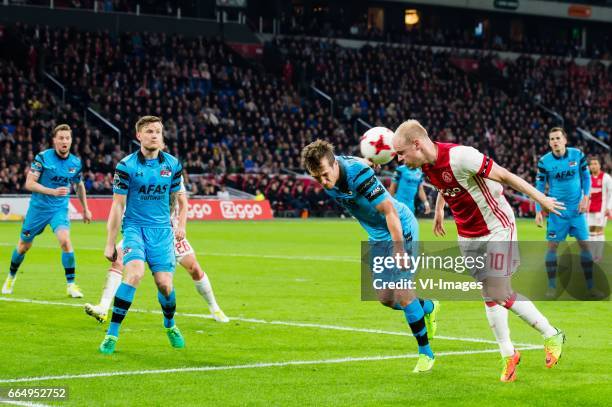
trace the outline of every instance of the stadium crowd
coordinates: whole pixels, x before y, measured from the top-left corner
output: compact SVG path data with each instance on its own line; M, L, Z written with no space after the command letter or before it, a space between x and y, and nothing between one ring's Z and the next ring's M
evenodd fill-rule
M612 119L609 107L611 99L610 68L596 62L584 67L559 59L522 57L515 61L501 60L489 53L434 52L426 47L384 46L345 50L332 41L291 38L277 39L267 46L263 65L245 61L219 40L146 33L130 33L115 37L109 34L21 25L13 28L36 55L23 70L6 61L1 65L0 98L3 108L0 114L0 192L21 192L28 162L44 145L51 126L66 121L76 130L73 151L83 158L86 187L91 194L111 193L111 173L118 160L133 147L98 125L86 124L80 114L83 106L92 106L120 129L123 135L131 135L137 117L149 112L164 117L168 150L182 159L190 180L187 188L196 195L215 195L227 185L256 195L263 194L278 212L299 216L304 209L321 215L333 210L320 187L293 175L277 176L287 170L299 170L299 149L317 136L330 139L341 153L356 154L358 135L365 129L358 120L393 128L408 116L421 120L435 138L475 145L527 180L533 181L536 158L547 149L544 130L553 124L554 118L534 104L539 102L563 115L567 128L581 126L608 143ZM47 71L68 87L71 104L63 106L38 82L35 67L41 58ZM334 98L336 115L330 115L329 106L309 92L311 82ZM579 140L572 140L589 152L594 149ZM465 69L466 61L476 65L478 69Z

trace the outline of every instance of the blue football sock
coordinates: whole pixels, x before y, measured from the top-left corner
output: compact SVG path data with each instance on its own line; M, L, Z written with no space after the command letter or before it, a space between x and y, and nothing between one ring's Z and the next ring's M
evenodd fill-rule
M418 343L418 350L420 354L425 354L433 359L434 356L429 344L426 327L425 326L423 309L418 299L415 299L404 308L405 316L408 323Z
M173 290L167 297L158 291L158 299L161 306L164 317L164 328L170 328L174 326L174 316L176 309L176 300L175 291Z
M434 306L432 301L428 299L419 299L419 302L423 309L424 314L426 315L430 314L433 310Z
M557 255L556 251L550 250L546 252L545 264L548 276L548 284L549 288L556 288L557 261Z
M19 254L19 253L16 248L15 248L12 253L11 259L10 270L10 276L15 277L19 267L23 261L25 256L25 252L24 254Z
M115 294L113 311L107 334L109 335L118 336L120 326L128 311L133 301L136 289L136 288L124 282L122 282L118 288L116 294Z
M590 291L593 287L593 260L591 252L588 250L581 250L580 258L581 260L581 266L582 266L586 282L587 287Z
M65 275L67 283L73 283L75 279L75 259L74 252L62 252L61 261L62 259L62 264L65 270Z

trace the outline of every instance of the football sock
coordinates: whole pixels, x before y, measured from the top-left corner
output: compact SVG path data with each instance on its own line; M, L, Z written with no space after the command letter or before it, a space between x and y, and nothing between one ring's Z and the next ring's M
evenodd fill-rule
M21 254L17 251L16 247L13 251L11 258L10 271L9 270L11 277L15 277L19 267L23 261L25 257L25 253Z
M486 301L485 304L486 315L490 326L498 343L502 357L512 356L515 350L510 338L510 331L508 323L508 310L502 306L493 301Z
M74 283L75 277L75 259L74 252L62 252L61 261L62 259L62 264L65 270L65 274L66 280L68 284Z
M425 315L430 314L433 310L434 306L432 301L428 299L420 299L419 297L419 302L423 309Z
M432 350L429 344L426 327L425 326L423 309L418 299L415 299L404 308L405 316L410 328L418 343L418 350L420 354L424 354L432 358L434 357Z
M194 284L197 291L205 300L210 308L212 312L217 311L220 309L216 301L212 288L211 284L206 273L205 272L201 280L197 281L194 280Z
M587 287L590 291L593 287L593 258L591 252L588 250L581 250L580 258L581 260L581 264L586 282Z
M548 276L548 288L556 288L556 283L557 261L557 255L556 251L549 250L546 254L545 263L546 268Z
M122 279L122 275L121 271L111 268L108 271L106 282L100 301L99 306L104 310L108 310L118 288L121 283Z
M591 234L590 240L592 241L591 246L594 261L601 261L603 256L603 251L605 244L605 236L602 232L597 234Z
M136 288L126 283L121 283L114 298L114 304L113 311L107 334L109 335L118 336L120 326L130 307L134 298Z
M521 295L516 293L515 293L505 302L504 307L512 311L524 321L542 334L544 338L548 338L557 334L557 330L551 325L547 319L535 306L532 301Z
M176 302L175 293L174 289L167 297L158 291L158 299L161 306L164 317L164 328L170 328L174 326L174 316L176 309Z

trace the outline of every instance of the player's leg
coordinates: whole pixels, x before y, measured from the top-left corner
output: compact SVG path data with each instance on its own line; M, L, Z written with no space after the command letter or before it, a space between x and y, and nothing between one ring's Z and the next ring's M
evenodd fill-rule
M101 323L106 321L109 308L118 288L121 283L123 270L123 258L122 241L117 246L117 256L116 260L112 262L107 274L105 284L99 303L96 305L86 303L84 307L87 314L93 317Z
M124 239L123 247L124 255L123 260L125 265L124 270L124 280L119 286L115 294L113 310L110 323L105 337L99 348L100 352L107 354L112 354L118 338L120 327L133 301L136 289L144 275L145 269L145 257L144 242L141 228L130 227L124 229L123 233Z
M76 263L73 249L70 238L70 231L66 228L58 228L55 233L62 250L61 261L65 272L65 276L67 284L67 295L72 298L82 298L83 295L79 288L75 283L76 271Z
M43 213L37 213L29 207L23 223L20 235L20 239L16 247L12 253L9 273L2 287L2 294L12 294L16 279L18 270L25 258L25 254L32 246L34 238L44 230L50 219L50 215Z
M179 258L178 259L180 264L191 276L197 292L202 296L207 303L213 319L219 322L229 322L229 318L224 314L217 303L212 286L207 275L203 270L196 257L195 254L188 254Z
M593 257L593 263L599 263L603 258L603 251L605 243L605 234L604 232L606 219L603 213L589 213L589 239L591 243L591 250Z
M598 298L604 295L597 290L594 289L593 276L593 255L591 249L591 243L589 240L589 232L587 224L587 218L585 214L581 214L571 219L570 234L575 237L580 247L580 261L586 283L586 286L592 297Z
M557 251L559 242L564 241L569 233L570 223L568 219L562 218L557 215L550 213L547 222L547 233L546 237L548 241L548 248L545 259L545 263L548 279L548 289L546 293L547 296L552 298L556 297L557 289L557 280L556 282L558 264L557 257Z
M154 279L158 289L158 300L162 309L163 317L163 324L172 347L177 348L183 348L185 345L184 339L174 320L174 316L176 311L176 296L173 284L173 276L176 265L176 259L174 253L174 233L171 228L165 229L151 228L153 229L145 229L144 234L147 262L154 276Z

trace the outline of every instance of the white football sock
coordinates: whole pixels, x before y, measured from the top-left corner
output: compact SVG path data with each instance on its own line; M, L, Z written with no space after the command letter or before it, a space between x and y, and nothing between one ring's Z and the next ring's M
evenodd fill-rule
M103 310L108 310L115 296L117 290L122 281L122 275L121 271L111 268L108 272L106 282L99 305Z
M601 261L603 255L603 251L605 244L605 236L602 232L601 234L590 234L590 241L595 242L591 244L591 250L594 261Z
M216 301L210 282L206 273L204 275L202 279L198 281L194 280L194 284L196 289L200 295L204 298L208 305L212 313L220 309Z
M551 325L547 319L535 306L532 301L519 294L516 294L516 299L509 309L512 311L524 321L537 330L546 338L556 335L558 331Z
M502 306L496 304L492 306L485 305L486 313L489 324L493 332L500 349L502 357L512 356L514 354L515 350L510 338L510 330L508 324L508 310Z

